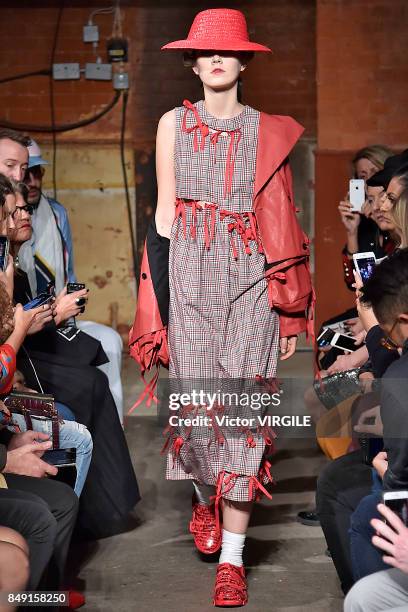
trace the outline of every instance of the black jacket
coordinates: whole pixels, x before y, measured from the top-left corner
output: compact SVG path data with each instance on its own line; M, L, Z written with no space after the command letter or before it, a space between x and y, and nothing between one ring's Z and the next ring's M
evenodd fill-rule
M408 489L408 342L405 342L402 356L392 364L388 368L382 379L381 396L381 415L383 426L384 449L387 453L388 459L388 468L383 477L383 487L385 491Z

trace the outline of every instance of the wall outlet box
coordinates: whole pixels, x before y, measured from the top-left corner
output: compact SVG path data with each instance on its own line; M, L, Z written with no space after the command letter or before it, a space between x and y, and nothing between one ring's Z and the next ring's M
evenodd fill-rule
M103 63L86 63L85 68L85 78L92 80L106 80L110 81L112 78L112 65Z
M118 72L113 74L113 86L115 90L125 90L129 89L129 78L128 73L124 72Z
M98 42L99 40L99 33L98 26L96 25L85 25L83 28L83 41L86 42Z
M80 67L79 63L53 63L53 78L56 80L61 80L80 79Z

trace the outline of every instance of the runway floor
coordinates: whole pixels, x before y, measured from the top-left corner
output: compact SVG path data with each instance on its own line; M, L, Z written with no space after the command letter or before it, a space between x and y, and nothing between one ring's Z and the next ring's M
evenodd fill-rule
M158 454L163 442L161 431L154 416L139 415L127 418L126 433L143 498L135 510L141 524L131 532L101 541L89 550L89 556L84 561L79 575L88 601L83 610L125 612L203 612L214 609L211 601L217 560L202 560L196 552L188 528L191 512L191 484L187 482L169 482L164 479L164 458ZM272 472L277 482L274 488L272 501L266 500L256 505L248 534L245 556L249 587L248 611L305 612L341 612L343 599L332 562L325 554L325 543L320 527L307 527L296 522L297 511L313 506L316 476L326 461L313 440L280 440L277 445ZM285 372L310 371L310 354L300 353L292 363L285 366ZM128 401L135 396L136 369L126 361L124 371Z

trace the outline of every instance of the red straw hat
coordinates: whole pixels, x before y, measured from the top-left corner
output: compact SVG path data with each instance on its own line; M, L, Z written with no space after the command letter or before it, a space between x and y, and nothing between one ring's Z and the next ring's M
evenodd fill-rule
M269 52L272 50L263 45L249 41L247 26L245 18L242 12L232 9L210 9L198 13L195 18L189 32L187 39L179 40L164 45L161 49L177 49L206 50L249 51L256 51Z

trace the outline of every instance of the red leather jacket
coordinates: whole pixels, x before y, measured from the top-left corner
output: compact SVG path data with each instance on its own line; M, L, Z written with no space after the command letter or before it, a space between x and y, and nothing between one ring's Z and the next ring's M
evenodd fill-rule
M305 129L291 117L260 113L260 119L253 205L263 248L268 266L266 274L268 282L270 306L279 312L281 337L299 334L307 329L311 332L314 297L308 264L309 252L309 240L301 228L297 219L293 196L292 176L287 158L293 147Z

